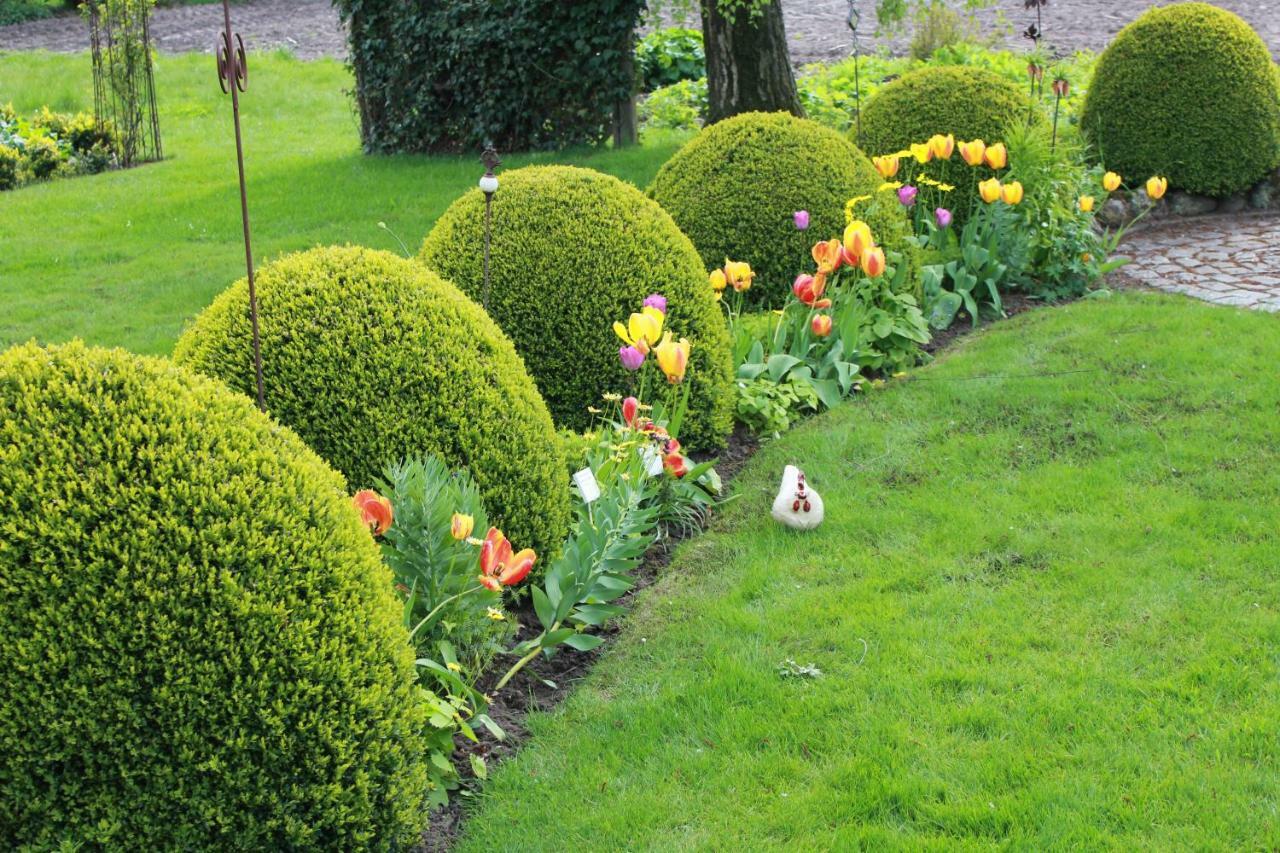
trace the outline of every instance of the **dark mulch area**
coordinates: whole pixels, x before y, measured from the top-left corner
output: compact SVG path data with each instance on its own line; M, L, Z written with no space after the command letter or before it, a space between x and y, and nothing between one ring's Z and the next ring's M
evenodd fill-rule
M471 772L469 755L482 756L490 769L515 753L527 736L525 719L531 711L547 712L558 706L625 629L625 617L612 621L599 632L608 640L596 649L586 653L563 647L553 658L539 657L529 664L496 696L491 690L507 668L499 664L481 678L478 688L493 697L488 714L508 735L502 742L478 728L478 744L462 739L454 760L467 787L477 784ZM426 853L440 853L450 850L462 831L467 796L457 792L447 807L433 812L417 849ZM688 536L683 530L667 531L649 551L633 578L637 585L617 602L629 608L638 594L654 583L670 563L678 544ZM718 472L727 487L762 445L760 439L739 426L730 438L724 451L716 455ZM959 321L946 331L936 332L926 351L934 356L974 330L970 322ZM528 600L512 607L512 616L521 624L516 640L536 635L541 628ZM1046 305L1042 302L1014 294L1004 297L1005 314L1008 318ZM1111 286L1128 286L1108 279ZM986 320L980 328L990 325Z

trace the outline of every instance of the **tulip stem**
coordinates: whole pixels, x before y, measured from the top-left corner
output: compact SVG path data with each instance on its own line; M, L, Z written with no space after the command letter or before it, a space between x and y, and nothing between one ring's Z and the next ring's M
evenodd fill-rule
M415 640L419 631L426 625L448 604L473 592L476 592L484 587L478 585L470 588L446 598L438 604L411 630L410 635L411 642Z
M1056 140L1058 128L1059 110L1061 99L1061 94L1056 94L1054 115L1053 122L1053 133L1051 145L1051 153L1056 152ZM1057 88L1056 82L1054 87Z
M543 647L539 646L517 661L500 680L495 686L494 691L500 690L525 666L535 658ZM559 628L560 624L558 621L547 633L553 632Z

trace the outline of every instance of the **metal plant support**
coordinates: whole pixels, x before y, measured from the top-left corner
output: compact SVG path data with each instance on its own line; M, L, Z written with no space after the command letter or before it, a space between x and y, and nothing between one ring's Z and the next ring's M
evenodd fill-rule
M492 201L499 185L495 170L502 164L492 143L488 142L480 159L486 170L479 182L479 186L485 197L485 215L484 238L482 304L486 311L489 307L490 285L490 255L492 212Z
M223 92L231 95L239 184L252 336L252 349L256 386L256 397L258 408L266 412L257 297L252 255L238 95L247 88L247 63L243 42L239 34L232 31L229 6L229 0L222 0L224 15L224 29L215 47L219 84Z
M87 0L82 9L89 21L93 75L95 121L100 128L109 126L115 130L115 156L121 168L163 158L156 104L149 25L152 0Z
M857 137L861 139L861 114L859 69L860 51L857 31L860 20L860 15L856 8L855 0L848 0L849 9L847 23L852 35L852 48L851 55L854 61L855 83L854 97L855 103L855 125Z

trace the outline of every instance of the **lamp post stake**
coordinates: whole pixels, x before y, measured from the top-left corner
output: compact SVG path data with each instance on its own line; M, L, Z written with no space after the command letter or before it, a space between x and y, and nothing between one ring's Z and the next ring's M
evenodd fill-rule
M498 189L499 183L495 171L502 163L491 141L487 143L480 159L486 170L479 182L479 186L485 196L485 217L484 240L482 303L487 312L489 307L490 285L490 258L492 207L493 196Z

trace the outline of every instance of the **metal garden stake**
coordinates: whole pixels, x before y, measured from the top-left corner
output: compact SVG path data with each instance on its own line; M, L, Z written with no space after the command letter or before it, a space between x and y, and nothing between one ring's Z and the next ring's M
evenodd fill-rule
M247 88L247 66L244 46L240 35L232 31L229 6L229 0L222 0L224 15L224 29L216 45L217 68L220 88L231 96L237 160L252 334L253 359L255 372L257 405L260 410L266 411L265 403L258 310L248 211L238 94Z
M502 164L493 145L490 141L482 153L481 162L487 168L479 183L479 187L485 196L485 217L482 303L487 312L489 307L490 281L491 210L493 197L500 185L495 170Z

